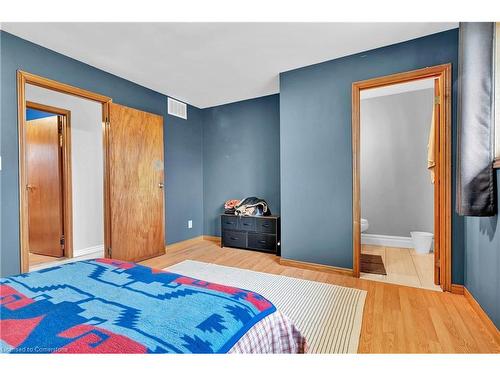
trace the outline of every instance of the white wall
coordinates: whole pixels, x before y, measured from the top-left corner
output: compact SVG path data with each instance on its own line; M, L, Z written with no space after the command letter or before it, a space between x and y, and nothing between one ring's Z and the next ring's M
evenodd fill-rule
M422 90L372 98L361 101L360 155L361 183L361 215L369 221L368 234L409 237L411 230L433 232L434 191L427 168L427 143L431 124L434 93L432 89Z
M71 111L71 155L72 177L73 231L73 248L75 257L91 251L103 251L104 237L103 210L103 155L102 132L102 108L100 103L87 100L26 84L26 100L65 109Z

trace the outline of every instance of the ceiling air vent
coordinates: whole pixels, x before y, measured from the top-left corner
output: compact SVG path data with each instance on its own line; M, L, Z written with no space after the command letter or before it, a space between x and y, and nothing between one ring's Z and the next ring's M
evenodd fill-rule
M187 119L187 106L186 104L176 100L169 97L168 100L168 114L185 119Z

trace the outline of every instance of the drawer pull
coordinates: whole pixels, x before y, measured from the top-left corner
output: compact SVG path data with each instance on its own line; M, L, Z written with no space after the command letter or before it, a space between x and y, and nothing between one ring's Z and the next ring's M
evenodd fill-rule
M262 224L262 226L267 228L271 225L268 224Z
M238 240L238 238L232 237L229 238L234 241Z
M226 222L225 224L231 225L235 223L233 222Z
M252 224L247 223L243 223L244 226L249 226Z
M268 243L264 240L259 240L259 243L264 244Z

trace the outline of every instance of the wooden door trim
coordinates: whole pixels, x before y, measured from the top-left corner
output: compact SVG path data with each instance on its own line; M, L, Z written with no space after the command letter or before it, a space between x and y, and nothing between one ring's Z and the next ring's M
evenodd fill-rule
M23 78L25 82L30 84L55 91L62 93L67 94L91 100L102 103L106 103L112 100L111 98L100 94L96 93L63 83L40 76L20 70L17 71L18 76Z
M440 110L439 139L439 145L437 145L436 191L438 191L439 207L438 212L434 212L434 220L439 226L439 238L434 239L440 250L440 286L445 291L451 291L451 256L451 215L452 211L451 202L451 68L451 64L444 64L435 66L356 82L352 83L352 149L353 171L353 276L360 277L361 232L360 181L360 94L361 90L408 82L428 78L435 78L439 79L441 94L439 100Z
M20 268L22 273L29 271L28 207L28 199L25 187L27 182L26 153L26 149L25 145L26 141L25 129L26 123L26 84L30 84L51 90L98 102L102 104L103 157L103 168L104 174L103 178L104 202L104 243L105 249L110 248L110 236L108 232L110 227L109 202L109 172L107 166L108 132L107 126L108 120L108 107L112 100L111 98L106 96L82 89L30 73L18 70L17 75L18 126L19 158L19 191L20 229Z
M73 258L73 247L72 202L72 178L71 155L71 111L56 107L28 101L26 101L26 107L29 108L55 114L62 117L62 133L63 137L62 154L62 174L63 210L64 232L64 257Z
M434 246L434 257L433 261L434 271L433 269L434 277L434 284L441 284L441 268L440 264L435 260L440 258L440 250L439 246ZM433 187L434 205L433 211L434 213L438 211L440 206L440 196L439 191L440 185L435 183ZM440 119L442 109L440 103L436 103L434 99L433 122L434 120L436 124L441 122L441 117ZM440 82L439 78L434 78L434 97L440 96L442 88ZM439 148L440 130L438 127L435 127L434 132L435 143L435 147ZM434 225L434 234L435 238L440 238L440 225L435 222ZM434 175L438 174L439 166L437 162L434 168Z

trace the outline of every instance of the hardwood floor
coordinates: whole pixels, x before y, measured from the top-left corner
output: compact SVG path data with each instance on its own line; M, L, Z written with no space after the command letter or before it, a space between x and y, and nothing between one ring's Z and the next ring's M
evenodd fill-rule
M368 292L365 307L359 349L359 353L500 353L500 336L491 332L478 316L464 296L355 278L329 272L315 271L280 265L278 257L270 254L227 248L220 248L216 240L193 239L169 246L165 255L141 262L141 264L157 268L164 268L187 259L259 271L362 289Z
M65 258L60 258L56 257L41 255L39 254L29 253L29 265L30 267L38 265L45 263L49 263L60 260Z
M396 284L441 291L440 287L434 284L434 253L424 254L416 253L413 249L389 247L370 245L362 245L362 253L377 255L381 256L386 269L387 275L381 275L362 272L360 278L365 279L379 281Z

